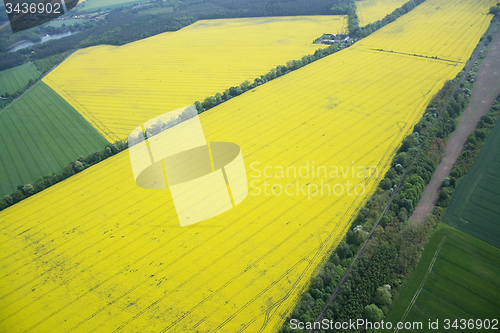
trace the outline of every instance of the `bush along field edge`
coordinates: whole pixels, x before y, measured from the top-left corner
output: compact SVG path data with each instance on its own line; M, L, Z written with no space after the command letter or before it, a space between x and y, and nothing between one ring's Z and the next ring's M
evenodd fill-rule
M41 177L37 180L35 184L28 184L18 185L16 191L9 195L5 195L0 201L0 211L1 211L19 202L76 174L95 164L96 164L128 148L126 141L118 141L113 144L108 144L100 151L90 153L86 156L79 156L77 160L71 162L59 172L53 172L52 174Z
M432 232L442 217L444 209L449 203L452 190L471 164L479 152L481 144L499 117L496 102L490 113L479 120L476 131L471 134L464 151L453 168L453 173L445 180L435 209L426 217L422 226L417 228L407 223L440 161L444 157L447 140L458 124L458 120L468 104L479 62L470 63L477 52L477 48L464 68L453 80L448 81L430 101L422 118L414 127L414 131L404 139L388 171L373 195L359 212L346 235L323 264L318 268L317 273L303 289L304 293L286 319L279 332L321 332L322 319L334 322L347 322L361 318L373 322L381 321L389 312L408 281ZM317 323L317 327L297 328L299 323ZM481 39L478 45L487 37L487 32ZM479 58L484 58L485 53L481 52ZM466 68L470 69L465 77Z

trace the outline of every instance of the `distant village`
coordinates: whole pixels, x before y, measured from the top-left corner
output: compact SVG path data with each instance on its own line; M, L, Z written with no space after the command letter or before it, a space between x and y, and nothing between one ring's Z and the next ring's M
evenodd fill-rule
M335 43L347 43L350 39L349 35L343 34L323 34L322 36L314 41L315 44L326 44L331 45Z

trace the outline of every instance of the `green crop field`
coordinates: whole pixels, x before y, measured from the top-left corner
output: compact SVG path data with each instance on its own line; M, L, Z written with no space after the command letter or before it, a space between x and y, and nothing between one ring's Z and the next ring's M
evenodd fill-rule
M460 182L455 190L450 204L446 210L443 219L444 222L456 228L499 248L500 248L500 130L500 124L493 128L485 142L478 157L470 169Z
M451 319L450 326L456 318L459 329L449 331L465 331L460 328L460 319L499 319L500 307L500 283L498 279L500 272L500 250L471 236L440 222L432 235L410 280L385 321L395 324L400 321L409 322L422 322L424 329L417 329L412 332L445 331L445 319ZM439 330L428 330L429 319L432 323L439 319ZM411 332L411 330L402 329L397 332ZM393 328L384 332L393 332L398 331Z
M69 18L71 19L59 20L53 20L45 24L48 26L59 28L63 26L63 23L65 26L69 26L75 23L84 23L88 22L88 19L74 18Z
M120 7L149 1L151 0L87 0L78 4L79 11L93 12L100 9L104 10L107 9L111 9Z
M42 74L36 67L33 63L29 63L23 65L2 71L0 71L0 95L4 95L6 93L13 94L19 90L23 91L30 79L34 81L38 79Z
M13 103L0 112L0 196L12 193L21 184L34 183L40 177L56 172L60 172L68 163L77 159L79 155L85 155L103 148L108 142L75 110L62 98L43 82L39 82Z

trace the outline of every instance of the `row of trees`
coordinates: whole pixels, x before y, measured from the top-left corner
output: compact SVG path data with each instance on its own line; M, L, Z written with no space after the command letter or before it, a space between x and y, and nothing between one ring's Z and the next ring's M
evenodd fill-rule
M500 3L497 3L496 6L491 6L489 12L492 14L496 15L500 14Z
M386 15L383 19L369 24L363 27L360 27L355 5L348 8L348 12L349 18L349 35L353 38L363 38L367 36L386 25L394 21L401 16L407 13L416 7L416 6L425 1L426 0L410 0L401 7L400 7L395 10L390 14Z
M476 63L465 81L459 85L463 72L459 73L455 79L447 82L444 86L433 98L420 122L415 125L413 133L405 138L384 178L375 193L358 213L344 239L337 247L317 276L312 279L309 288L283 326L280 332L293 332L288 323L290 319L298 319L302 321L315 321L337 287L343 273L352 265L352 272L345 283L341 285L336 299L326 310L324 318L335 321L363 318L373 321L380 321L390 310L417 264L424 247L450 199L451 192L459 177L463 175L471 164L485 138L500 116L500 96L488 115L482 117L475 132L469 136L468 143L448 178L444 181L437 206L430 215L425 218L423 226L416 228L407 223L433 174L436 167L444 155L447 139L455 128L456 120L467 106L478 66ZM376 225L375 231L363 254L357 262L353 261L368 235ZM318 281L318 277L323 281L323 287ZM385 210L391 197L389 209Z
M352 16L356 15L356 6L353 0L340 0L331 7L332 14L335 15L347 15Z
M70 177L75 174L80 172L89 167L114 155L128 147L127 143L123 141L118 141L113 144L108 144L103 150L88 154L87 156L79 156L77 160L73 161L63 168L61 172L55 172L49 175L39 178L34 185L28 184L19 185L16 191L9 195L4 196L0 201L0 211L29 197L49 187Z

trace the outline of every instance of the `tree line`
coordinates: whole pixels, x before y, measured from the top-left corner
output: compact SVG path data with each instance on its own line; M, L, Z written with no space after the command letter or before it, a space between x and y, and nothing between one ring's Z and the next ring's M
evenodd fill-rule
M244 0L234 0L230 1L224 0L209 0L203 1L196 0L192 1L185 1L184 4L179 6L178 10L199 19L231 18L252 17L283 16L318 15L331 15L331 9L332 4L340 3L346 0L316 0L312 1L308 0L254 0L250 1Z
M366 25L367 26L361 27L359 25L359 21L358 17L356 13L356 7L354 1L352 2L352 6L349 6L348 12L349 18L348 28L349 30L349 34L351 38L363 38L367 36L381 28L386 25L394 21L398 18L407 13L413 9L418 5L424 2L426 0L410 0L402 6L398 8L391 13L386 15L383 19L377 21Z
M126 141L118 141L113 144L109 144L103 149L96 152L90 153L86 156L80 155L77 160L71 162L62 169L62 171L53 173L39 178L34 184L28 184L18 185L16 191L9 195L5 195L0 201L0 211L25 199L82 171L89 167L98 163L128 148Z

